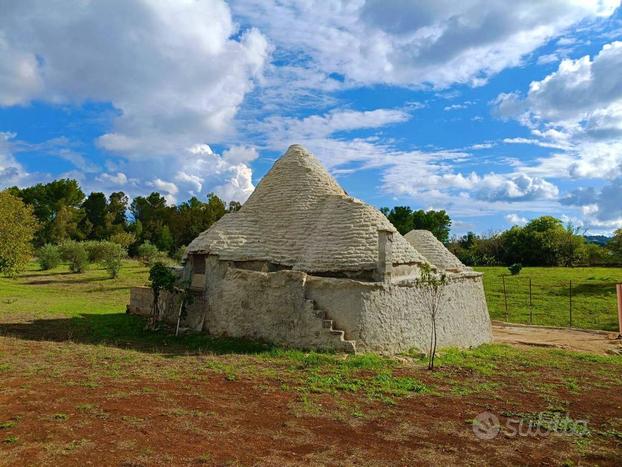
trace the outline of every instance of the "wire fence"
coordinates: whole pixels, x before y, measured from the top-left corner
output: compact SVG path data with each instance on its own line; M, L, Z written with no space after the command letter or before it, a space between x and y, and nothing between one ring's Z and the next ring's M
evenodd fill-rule
M544 283L528 276L519 276L502 275L487 279L485 286L489 309L492 318L513 323L554 326L564 326L587 329L596 329L615 331L619 330L616 289L616 282L594 279L580 281L576 280L548 281Z

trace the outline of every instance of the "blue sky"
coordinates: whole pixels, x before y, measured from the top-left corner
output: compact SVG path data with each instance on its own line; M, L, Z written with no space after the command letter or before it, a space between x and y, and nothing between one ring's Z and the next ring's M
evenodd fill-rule
M244 201L275 160L292 143L304 144L319 158L350 194L376 206L410 205L414 208L447 209L454 221L454 233L498 231L543 214L552 214L594 233L608 233L622 226L622 14L619 0L480 1L330 0L140 1L0 0L0 188L70 177L78 179L86 191L126 191L131 197L159 190L173 203L214 192L228 200Z

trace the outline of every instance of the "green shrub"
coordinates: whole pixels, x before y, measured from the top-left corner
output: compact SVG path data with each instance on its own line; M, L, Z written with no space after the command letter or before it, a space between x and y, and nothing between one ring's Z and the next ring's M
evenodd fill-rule
M136 240L134 234L127 232L120 232L112 235L111 234L110 241L119 245L120 245L127 250Z
M122 265L122 261L127 255L127 250L117 243L107 242L107 246L104 250L103 255L101 262L105 269L110 275L112 279L117 277Z
M80 273L85 271L89 263L89 259L87 251L84 244L71 240L63 242L60 246L61 256L64 261L69 262L69 270L75 273Z
M515 263L508 267L508 269L512 275L518 275L521 271L523 267L521 263Z
M156 246L147 241L146 240L143 244L138 247L138 255L142 262L150 267L152 267L157 264L167 264L171 263L171 260L165 252L159 250Z
M37 254L38 262L42 270L48 270L56 268L60 264L62 260L61 256L61 252L58 246L51 244L47 243L38 250Z
M187 246L183 245L185 246L182 246L176 250L174 256L173 254L173 258L177 263L181 263L181 262L187 250Z
M157 247L151 243L147 240L139 246L137 250L138 256L142 262L146 265L150 264L153 257L160 253Z

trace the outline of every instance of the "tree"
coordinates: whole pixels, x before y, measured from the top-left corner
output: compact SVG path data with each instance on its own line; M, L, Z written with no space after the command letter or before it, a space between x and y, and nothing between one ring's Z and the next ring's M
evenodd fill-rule
M106 226L107 236L110 237L113 235L126 232L128 227L127 222L127 212L129 199L125 193L121 192L114 192L110 194L108 204L106 216Z
M194 197L176 207L170 226L176 248L189 244L193 240L202 232L206 230L222 217L227 211L224 202L214 194L210 194L206 203Z
M170 225L172 217L176 208L168 206L165 198L157 192L153 192L147 197L137 196L132 202L130 208L135 223L140 222L141 228L141 232L139 236L137 233L137 241L141 243L146 240L157 244L164 225Z
M84 194L76 180L68 179L59 179L46 184L40 183L28 188L21 189L14 187L10 188L11 193L19 197L27 204L32 206L36 217L40 225L40 230L36 233L35 242L39 246L47 243L54 243L71 238L79 239L83 236L78 228L84 214L81 208L84 198Z
M622 262L622 228L615 230L612 239L608 242L607 247L613 254L614 258L617 262Z
M568 267L573 267L580 263L581 261L587 255L586 243L583 233L580 228L576 227L569 223L566 226L564 231L559 233L559 251L560 265Z
M451 224L451 219L444 209L439 211L431 210L426 211L422 210L413 211L409 206L397 206L389 210L388 208L381 208L381 210L398 231L403 235L414 229L427 230L433 233L438 240L444 243L448 243Z
M60 249L57 245L46 244L38 249L37 254L37 259L42 270L48 270L56 268L60 264L62 260Z
M431 329L430 344L428 358L428 369L433 370L435 357L437 348L437 318L443 301L445 297L445 289L448 283L446 275L437 273L427 264L421 266L421 276L416 280L416 284L419 288L421 295L422 305L429 314L431 322Z
M437 239L443 243L447 243L449 240L450 227L452 222L448 214L443 210L438 211L432 210L425 211L419 210L412 213L412 229L419 229L428 230L434 234Z
M400 234L404 235L413 229L412 218L412 208L405 206L396 206L389 211L388 208L383 208L382 211L393 225L397 229Z
M108 203L104 193L98 192L92 192L82 204L82 207L85 215L80 226L85 238L92 239L101 240L107 237L106 219L106 215L108 211Z
M84 244L73 240L69 240L62 243L60 247L61 254L64 261L68 262L70 271L74 273L82 273L87 269L89 262L89 257Z
M11 277L23 270L30 259L32 254L32 242L38 227L32 206L28 206L21 199L4 190L0 195L0 230L0 273Z
M117 243L109 242L101 242L107 244L100 261L106 270L110 275L110 277L114 279L117 277L122 265L122 261L127 255L127 250Z

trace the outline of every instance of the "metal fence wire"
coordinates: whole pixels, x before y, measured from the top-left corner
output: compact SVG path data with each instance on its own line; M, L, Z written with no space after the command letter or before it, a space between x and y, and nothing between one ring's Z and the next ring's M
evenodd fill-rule
M616 281L593 279L583 281L571 280L543 283L527 276L503 275L493 281L492 290L487 291L488 304L492 318L512 323L593 329L612 331L618 331L618 316L616 290Z

